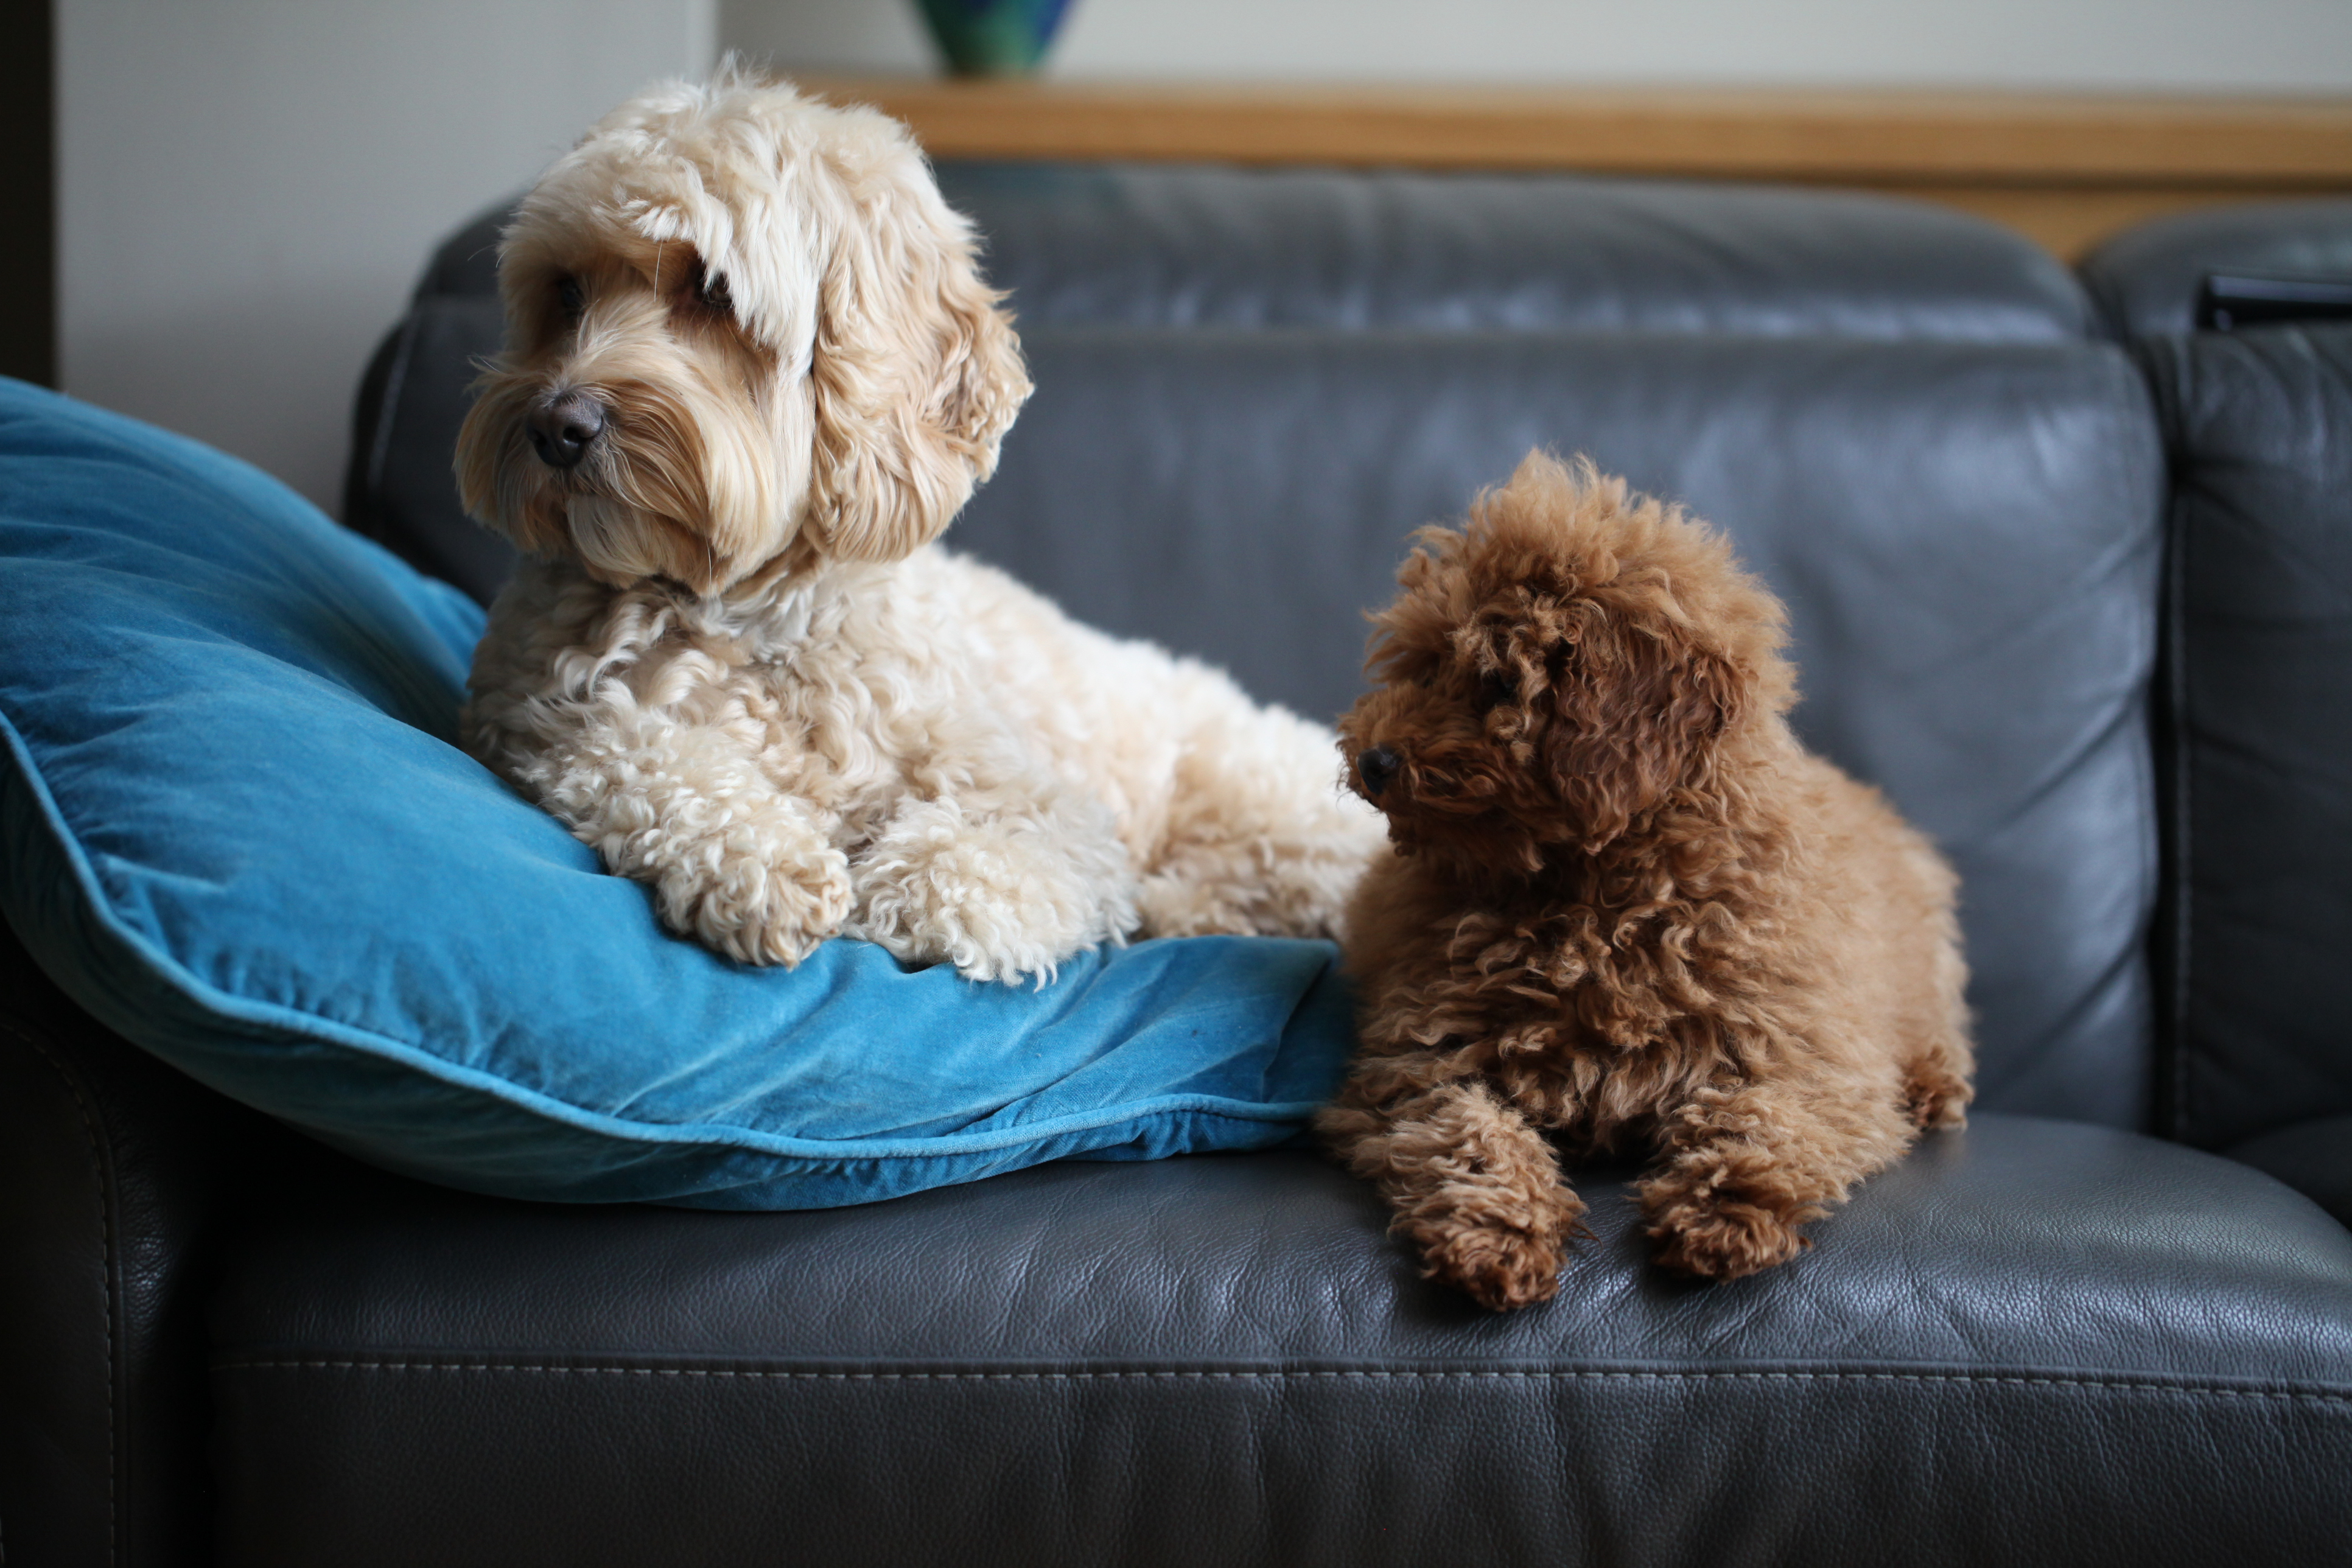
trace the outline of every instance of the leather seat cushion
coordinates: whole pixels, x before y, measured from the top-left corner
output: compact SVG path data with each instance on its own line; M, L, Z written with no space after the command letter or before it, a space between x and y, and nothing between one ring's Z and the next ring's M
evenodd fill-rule
M1964 1133L1937 1135L1814 1229L1816 1248L1782 1270L1713 1288L1679 1283L1650 1268L1622 1172L1585 1177L1594 1226L1552 1304L1499 1318L1416 1278L1370 1190L1305 1154L1203 1156L1144 1166L1056 1165L856 1210L758 1215L522 1205L383 1182L260 1222L231 1258L213 1314L226 1559L242 1563L876 1563L2000 1562L2320 1562L2352 1527L2352 1236L2306 1200L2252 1169L2126 1132L1988 1114Z
M2352 1115L2335 1115L2291 1123L2233 1146L2229 1152L2231 1158L2263 1170L2314 1199L2343 1223L2352 1226Z

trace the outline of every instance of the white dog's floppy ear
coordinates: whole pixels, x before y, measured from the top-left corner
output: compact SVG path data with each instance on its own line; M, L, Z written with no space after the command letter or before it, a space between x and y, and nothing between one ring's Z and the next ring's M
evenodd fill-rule
M811 373L815 431L809 520L824 547L835 556L880 561L900 558L938 535L994 468L1001 440L1031 388L1010 322L977 272L970 225L947 207L918 163L906 177L866 195L843 226L822 279Z

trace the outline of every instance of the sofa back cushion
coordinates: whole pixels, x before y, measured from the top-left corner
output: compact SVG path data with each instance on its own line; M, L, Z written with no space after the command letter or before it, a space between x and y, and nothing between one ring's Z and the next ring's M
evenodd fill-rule
M2352 198L2229 205L2196 210L2135 226L2098 246L2080 265L2081 278L2107 330L2126 341L2187 335L2196 328L2196 306L2206 277L2218 271L2273 278L2352 279Z
M2352 1114L2352 327L2284 327L2161 338L2143 345L2174 448L2173 547L2167 689L2168 835L2176 879L2160 931L2172 1012L2166 1090L2167 1131L2205 1146L2225 1146L2305 1119Z
M2133 346L2156 393L2173 480L2158 727L2159 790L2167 872L2154 952L2158 996L2158 1127L2170 1134L2254 1160L2343 1209L2348 1186L2342 1143L2352 1121L2352 326L2315 320L2200 332L2197 308L2207 279L2217 274L2352 287L2352 199L2315 199L2192 211L2121 233L2084 259L2081 272L2111 331Z
M1937 206L1848 193L1538 175L1465 175L1150 164L960 162L939 164L941 190L982 232L988 270L1024 333L1078 327L1348 333L1403 329L1441 334L1611 332L2043 344L2080 341L2093 320L2084 291L2051 256L2014 236ZM510 569L511 551L465 519L448 464L477 360L500 344L495 251L511 206L503 203L464 226L434 253L407 314L379 347L359 396L343 520L486 603ZM1235 644L1183 649L1225 659Z
M940 164L938 176L950 203L975 218L988 241L987 267L1024 327L1086 325L1188 328L1672 332L1977 342L2059 342L2084 335L2090 306L2055 258L2011 235L1941 207L1842 192L1571 176L972 161Z
M1003 565L1091 622L1223 664L1255 693L1328 719L1361 689L1362 612L1387 600L1412 529L1461 515L1478 487L1501 481L1531 446L1583 454L1718 523L1790 605L1806 698L1797 718L1807 737L1934 833L1962 870L1987 1106L2136 1125L2147 1107L2149 1005L2142 944L2156 883L2146 695L2153 657L2162 468L2145 389L2122 353L2091 340L2087 300L2055 260L2013 236L1934 207L1862 195L1646 182L1105 165L944 164L941 185L985 232L992 278L1009 291L1039 389L948 542ZM377 399L360 516L404 549L481 587L503 568L448 498L447 455L464 405L462 356L495 342L492 217L445 246L401 334L397 394Z
M1986 1106L2136 1125L2146 1113L2150 1012L2142 945L2155 889L2153 780L2147 721L2160 548L2162 461L2139 377L2112 347L1601 335L1470 337L1401 332L1294 335L1078 329L1036 331L1028 340L1040 390L1006 443L1002 468L957 526L962 541L1101 626L1221 657L1247 688L1328 718L1360 689L1360 606L1384 602L1407 530L1453 516L1534 445L1580 453L1717 523L1789 605L1804 698L1794 717L1809 742L1887 795L1941 845L1960 870Z

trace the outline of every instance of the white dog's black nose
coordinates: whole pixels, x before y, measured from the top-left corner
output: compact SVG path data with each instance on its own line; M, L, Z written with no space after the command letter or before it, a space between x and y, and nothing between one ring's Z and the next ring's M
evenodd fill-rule
M1360 752L1356 758L1356 767L1368 796L1377 798L1395 778L1402 769L1402 760L1395 752L1385 746L1375 746Z
M602 433L605 425L604 410L596 398L574 389L536 405L524 421L531 442L541 460L556 468L570 469L580 462L590 446Z

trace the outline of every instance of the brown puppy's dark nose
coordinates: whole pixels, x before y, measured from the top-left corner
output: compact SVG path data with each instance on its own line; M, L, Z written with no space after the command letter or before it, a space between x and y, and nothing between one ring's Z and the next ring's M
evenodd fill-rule
M551 467L567 470L576 466L605 426L604 410L595 397L574 389L535 405L524 421L531 442L540 458Z
M1374 746L1360 752L1355 760L1358 773L1369 796L1376 799L1395 778L1402 768L1402 759L1396 752L1385 746Z

